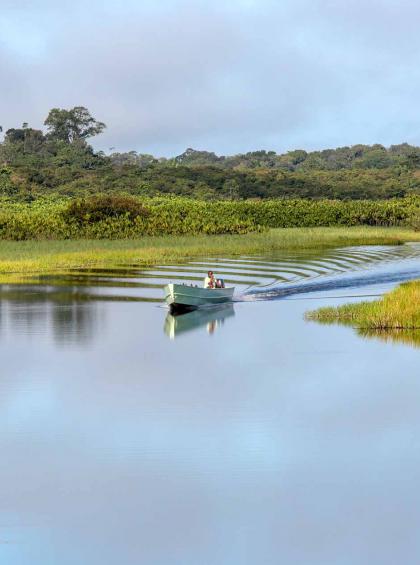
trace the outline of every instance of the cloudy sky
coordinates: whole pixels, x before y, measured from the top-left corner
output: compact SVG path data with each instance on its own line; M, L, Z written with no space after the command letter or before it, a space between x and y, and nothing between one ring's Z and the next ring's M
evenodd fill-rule
M86 105L95 117L108 123L108 130L94 142L99 149L133 150L161 155L179 154L187 147L212 150L220 154L229 154L264 148L282 152L296 147L310 149L379 142L386 145L406 141L420 145L420 32L420 2L412 0L59 0L0 0L0 123L6 129L28 121L32 127L41 127L49 108Z

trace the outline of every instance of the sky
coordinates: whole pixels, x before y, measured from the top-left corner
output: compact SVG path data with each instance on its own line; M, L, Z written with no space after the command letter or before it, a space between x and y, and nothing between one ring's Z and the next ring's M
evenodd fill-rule
M85 105L96 118L107 123L107 131L93 141L94 146L107 152L134 150L159 156L178 155L188 147L230 154L262 149L284 152L298 148L310 150L364 143L381 143L387 145L404 141L420 145L420 34L418 30L420 3L415 0L65 0L0 0L0 123L5 130L28 122L32 127L41 128L49 109Z

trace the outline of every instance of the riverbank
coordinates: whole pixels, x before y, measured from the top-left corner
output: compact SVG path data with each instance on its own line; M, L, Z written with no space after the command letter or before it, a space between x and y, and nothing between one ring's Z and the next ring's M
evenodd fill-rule
M328 307L310 312L305 316L308 320L315 320L324 323L339 323L353 326L360 330L372 331L389 330L415 330L420 329L420 281L414 281L403 284L384 296L380 300L344 305L337 307Z
M223 255L237 255L280 252L285 251L318 249L359 245L393 245L411 241L420 241L420 232L399 228L342 227L344 228L305 228L273 229L263 233L240 235L207 236L203 235L146 237L139 239L115 240L70 240L48 241L0 241L0 279L5 281L38 273L113 265L130 265L146 266L186 260L196 257L212 257Z

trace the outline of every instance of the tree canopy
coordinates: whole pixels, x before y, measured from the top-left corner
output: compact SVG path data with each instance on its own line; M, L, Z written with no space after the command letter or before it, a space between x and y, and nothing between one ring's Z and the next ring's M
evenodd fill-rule
M68 143L72 143L78 140L84 140L102 133L106 126L103 122L97 121L90 113L88 109L82 106L77 106L69 110L56 108L51 109L43 125L47 126L48 134L51 139L60 140Z
M116 152L107 156L100 152L95 152L88 140L103 131L106 126L91 115L88 109L80 105L70 109L53 108L45 120L46 131L31 127L25 122L19 127L8 129L0 146L0 193L25 198L51 193L76 194L107 192L122 192L148 195L171 194L193 197L199 199L232 199L289 197L355 199L385 199L420 192L420 148L406 143L385 147L381 145L357 145L309 152L300 148L280 155L274 151L261 150L229 156L219 156L213 152L189 148L181 154L172 158L158 158L149 154L140 154L134 151L124 153Z

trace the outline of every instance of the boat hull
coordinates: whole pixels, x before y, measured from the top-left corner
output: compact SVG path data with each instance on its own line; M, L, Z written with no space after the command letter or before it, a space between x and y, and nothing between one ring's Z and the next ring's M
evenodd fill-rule
M194 287L186 285L172 283L165 286L165 300L172 312L194 310L200 307L215 305L231 302L234 294L234 287L230 287L221 289L208 289L200 287Z

